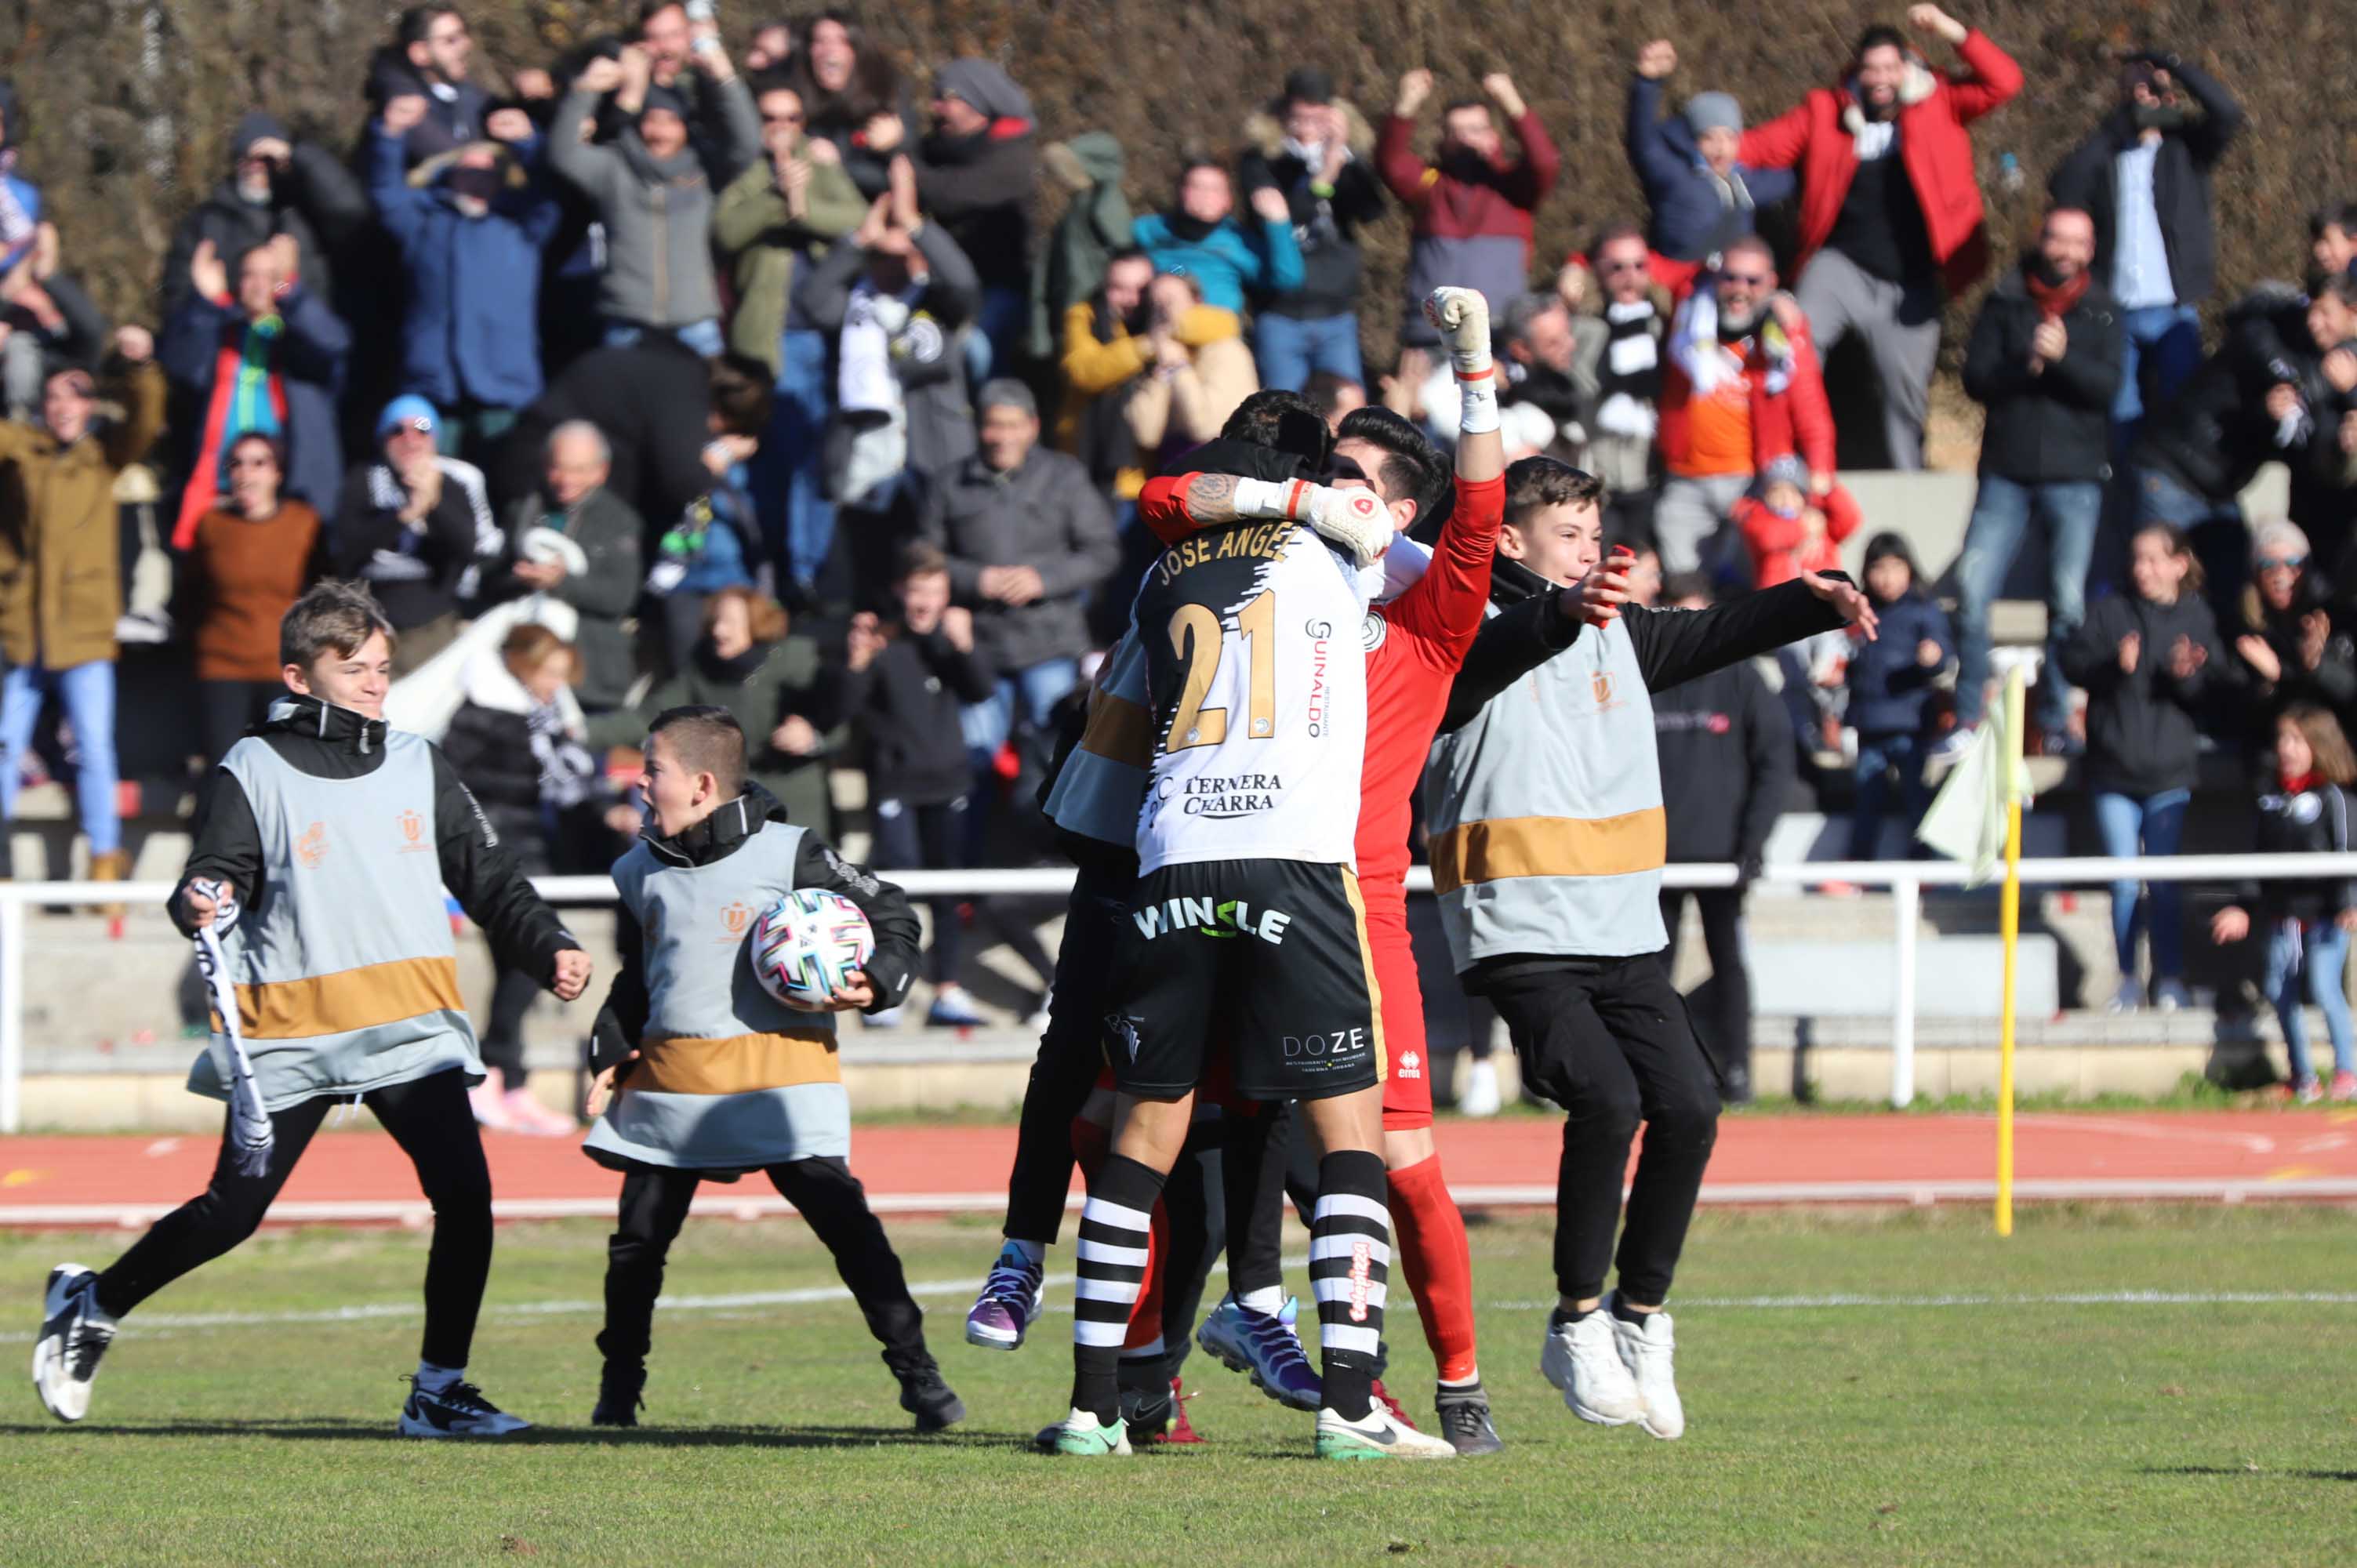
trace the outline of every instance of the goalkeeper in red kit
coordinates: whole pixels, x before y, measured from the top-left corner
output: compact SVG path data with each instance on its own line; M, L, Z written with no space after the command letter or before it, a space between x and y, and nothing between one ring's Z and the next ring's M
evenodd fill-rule
M1411 585L1371 612L1365 629L1368 722L1355 856L1380 1000L1386 1062L1382 1118L1396 1244L1438 1371L1437 1407L1441 1433L1462 1455L1500 1449L1476 1360L1469 1244L1463 1220L1446 1187L1437 1154L1421 996L1407 929L1405 888L1414 794L1457 674L1486 616L1491 564L1504 511L1503 459L1486 300L1475 289L1437 288L1424 307L1450 351L1462 397L1453 510L1427 566L1418 547L1400 537L1385 563L1394 583L1423 567ZM1204 1348L1236 1367L1252 1360L1254 1346L1282 1342L1260 1321L1283 1308L1275 1203L1247 1201L1259 1182L1235 1152L1252 1138L1230 1134L1230 1294L1202 1326ZM1339 429L1331 485L1374 489L1395 532L1404 535L1428 498L1438 454L1407 422L1377 407L1352 413ZM1224 491L1190 473L1150 481L1140 499L1141 517L1167 542L1200 527L1233 521Z

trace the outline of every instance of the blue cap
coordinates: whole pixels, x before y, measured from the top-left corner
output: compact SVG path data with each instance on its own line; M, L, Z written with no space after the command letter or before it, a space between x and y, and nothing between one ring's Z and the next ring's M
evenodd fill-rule
M439 417L433 404L422 396L412 393L396 397L385 406L377 423L376 433L380 439L398 427L413 425L428 434L439 434Z

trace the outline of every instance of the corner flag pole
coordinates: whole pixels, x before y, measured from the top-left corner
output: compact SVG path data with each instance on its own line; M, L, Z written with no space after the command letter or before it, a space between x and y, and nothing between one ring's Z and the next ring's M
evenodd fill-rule
M2026 708L2026 669L2018 664L2009 671L2005 690L2001 789L2006 809L2005 873L2001 894L2002 987L2000 1024L1995 1224L1999 1237L2010 1236L2013 1228L2014 1140L2017 965L2019 927L2022 802L2018 784L2022 765Z

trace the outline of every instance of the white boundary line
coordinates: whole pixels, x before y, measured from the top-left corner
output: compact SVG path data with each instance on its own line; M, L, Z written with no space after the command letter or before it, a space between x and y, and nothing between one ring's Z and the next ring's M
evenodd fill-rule
M2357 1176L2287 1178L2241 1177L2030 1178L2016 1182L2015 1196L2024 1201L2214 1201L2229 1204L2272 1200L2357 1201ZM1841 1204L1925 1206L1994 1198L1994 1182L1983 1178L1923 1180L1711 1184L1701 1189L1701 1203L1722 1206ZM178 1200L83 1204L0 1204L0 1228L143 1228L178 1207ZM312 1224L399 1225L418 1229L431 1222L431 1208L423 1198L279 1202L266 1215L264 1223L279 1227ZM869 1194L870 1207L880 1213L931 1215L995 1212L1006 1202L1000 1193ZM610 1217L614 1198L585 1197L494 1199L495 1219L523 1220ZM1550 1208L1556 1195L1552 1184L1454 1187L1451 1194L1463 1208ZM733 1196L724 1192L699 1197L691 1211L694 1216L748 1220L791 1215L792 1208L776 1196Z
M1898 1310L2064 1306L2357 1305L2357 1292L2187 1292L2124 1290L2097 1292L1879 1295L1857 1294L1679 1297L1681 1311ZM422 1305L404 1302L362 1305L334 1309L250 1314L140 1314L127 1332L135 1336L230 1328L373 1324L414 1321L423 1316ZM662 1312L737 1312L769 1307L850 1303L853 1295L841 1285L706 1295L663 1295L656 1304ZM482 1315L486 1320L510 1322L600 1314L603 1301L558 1299L530 1303L486 1304ZM963 1296L974 1287L972 1278L912 1283L909 1294L919 1297ZM1554 1298L1485 1301L1483 1307L1497 1311L1540 1311L1555 1305ZM1061 1273L1046 1276L1042 1285L1059 1290L1071 1287L1075 1275ZM0 1333L0 1343L30 1343L31 1333ZM1289 1256L1282 1263L1292 1270L1307 1266L1307 1257ZM1049 1313L1070 1314L1069 1302L1048 1306Z

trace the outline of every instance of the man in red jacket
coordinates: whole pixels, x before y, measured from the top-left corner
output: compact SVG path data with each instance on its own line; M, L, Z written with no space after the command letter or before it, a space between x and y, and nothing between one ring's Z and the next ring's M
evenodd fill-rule
M1533 213L1555 184L1561 165L1558 152L1505 71L1492 72L1480 84L1506 121L1522 156L1510 159L1489 104L1477 97L1453 100L1442 111L1442 135L1428 164L1412 150L1417 114L1433 91L1433 72L1419 69L1402 76L1394 110L1381 126L1374 161L1383 181L1413 216L1413 233L1402 341L1414 346L1433 346L1439 337L1424 315L1421 303L1436 288L1453 285L1481 292L1492 317L1501 320L1507 307L1527 287L1534 236Z
M1669 476L1654 510L1653 530L1665 573L1702 569L1706 548L1758 473L1776 459L1797 455L1806 463L1811 491L1820 498L1832 487L1835 465L1835 430L1820 367L1804 317L1790 296L1779 293L1770 251L1756 235L1728 244L1715 274L1706 274L1673 319L1664 345L1658 413L1660 447Z
M1967 125L2019 93L2024 79L2015 61L1985 36L1927 4L1912 6L1908 20L1919 31L1937 34L1957 48L1966 73L1953 78L1934 73L1895 28L1878 25L1865 31L1839 86L1813 91L1792 111L1743 134L1738 158L1745 165L1801 170L1798 297L1827 354L1852 330L1865 337L1883 388L1885 436L1893 467L1920 468L1930 380L1938 350L1943 287L1951 295L1974 282L1988 264L1988 242Z

